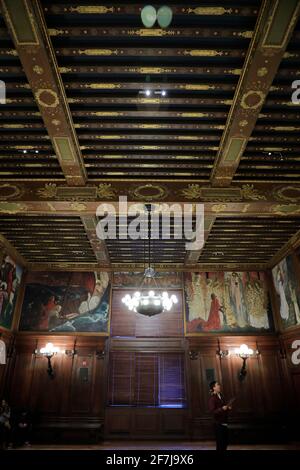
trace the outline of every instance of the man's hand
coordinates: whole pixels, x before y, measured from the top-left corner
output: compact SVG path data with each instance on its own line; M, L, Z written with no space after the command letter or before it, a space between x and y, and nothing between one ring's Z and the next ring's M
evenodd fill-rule
M228 410L228 406L226 405L225 405L221 408L225 411Z

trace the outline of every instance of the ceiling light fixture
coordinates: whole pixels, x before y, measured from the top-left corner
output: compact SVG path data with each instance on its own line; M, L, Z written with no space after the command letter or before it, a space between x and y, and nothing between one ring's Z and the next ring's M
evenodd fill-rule
M122 298L122 302L126 305L129 310L150 317L171 310L174 304L178 303L178 300L175 294L169 295L167 291L159 292L159 286L155 278L155 271L153 267L151 267L151 245L150 241L151 233L151 205L145 205L148 212L148 257L148 266L144 271L144 276L138 291L136 291L133 295L127 294Z
M160 28L167 28L171 23L173 17L173 13L171 8L167 6L163 6L158 9L158 12L152 5L148 5L143 7L141 11L141 18L143 25L147 28L151 28L155 24L156 19Z

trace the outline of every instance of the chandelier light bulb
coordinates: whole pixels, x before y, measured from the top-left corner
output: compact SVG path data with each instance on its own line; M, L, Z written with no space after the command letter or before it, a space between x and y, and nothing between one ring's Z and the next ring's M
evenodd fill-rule
M178 303L178 299L175 294L169 295L167 291L160 293L153 290L146 291L136 291L131 297L128 293L122 298L122 302L127 306L130 311L134 311L135 313L139 313L150 317L165 311L170 311L174 304Z
M253 355L253 349L249 348L246 344L242 344L240 347L235 349L235 354L241 356L249 356Z
M40 349L40 353L46 355L51 355L55 354L59 352L59 348L54 346L53 343L50 342L46 344L46 346Z

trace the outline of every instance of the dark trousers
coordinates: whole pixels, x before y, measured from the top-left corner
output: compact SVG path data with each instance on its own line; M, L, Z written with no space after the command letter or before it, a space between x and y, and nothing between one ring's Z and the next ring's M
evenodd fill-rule
M226 451L228 444L228 426L225 425L220 423L215 423L215 427L216 445L216 449L218 452L222 452Z

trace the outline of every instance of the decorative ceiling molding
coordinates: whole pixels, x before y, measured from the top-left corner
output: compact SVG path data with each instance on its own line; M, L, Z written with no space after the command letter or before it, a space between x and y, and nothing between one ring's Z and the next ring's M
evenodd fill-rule
M97 224L97 220L95 216L88 216L82 215L81 218L83 224L87 235L96 258L98 261L100 266L104 266L106 267L110 265L109 254L104 240L100 240L97 235L96 230Z
M92 271L99 272L103 271L112 272L127 272L134 271L143 273L144 269L144 265L135 263L130 264L126 263L112 264L111 266L100 268L97 263L48 263L28 263L28 269L31 271L65 271L69 270L81 272ZM177 265L172 263L164 264L155 264L155 270L158 272L201 272L224 271L261 271L266 270L266 264L262 263L244 263L240 262L238 263L223 263L213 264L203 263L198 266L189 266Z
M28 266L28 262L8 240L0 233L0 251L1 253L6 252L13 258L15 262L19 264L23 267L27 267Z
M91 207L101 202L118 201L120 196L127 196L128 201L162 202L173 201L184 203L204 203L208 204L227 203L244 209L245 203L250 204L249 208L255 209L259 208L264 212L272 211L284 214L291 211L288 209L300 204L300 186L295 183L286 184L262 183L235 185L229 188L213 187L205 184L191 183L187 181L162 183L151 183L147 180L138 181L133 179L129 181L119 182L111 180L94 184L90 183L84 187L68 186L60 182L31 181L30 186L24 182L0 182L0 193L1 211L7 207L7 211L17 209L19 203L19 209L23 209L22 205L26 205L27 209L44 208L50 203L58 209L60 204L65 204L69 202L80 202L87 203ZM15 205L8 206L8 202ZM105 155L101 158L105 159Z
M203 250L205 245L205 243L214 224L216 217L217 216L211 215L205 215L204 222L204 247L199 250L191 250L187 252L185 260L185 265L191 267L192 265L196 265Z
M295 234L290 238L290 239L272 258L267 264L267 269L271 269L275 266L284 258L289 254L296 250L300 245L300 230Z
M68 184L77 185L83 185L86 180L86 174L76 133L74 127L72 118L67 101L63 84L60 75L54 51L48 35L44 17L39 1L27 0L1 0L2 12L24 70L38 106L46 128L51 139L65 177Z
M262 4L253 36L247 54L242 72L228 117L211 177L211 183L215 186L229 186L233 178L249 139L252 133L266 97L271 87L272 83L284 54L300 13L300 4L298 0L293 0L286 2L274 0L265 0Z

